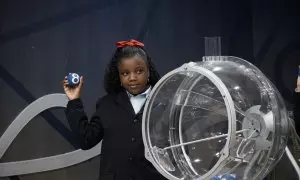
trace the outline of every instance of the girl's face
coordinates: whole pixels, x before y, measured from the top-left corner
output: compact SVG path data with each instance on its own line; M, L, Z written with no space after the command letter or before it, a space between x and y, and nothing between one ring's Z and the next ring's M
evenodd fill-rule
M146 88L148 83L149 73L148 67L145 61L139 56L132 56L134 57L130 57L122 59L118 66L119 74L121 85L123 87L130 93L134 95L136 95L142 92Z

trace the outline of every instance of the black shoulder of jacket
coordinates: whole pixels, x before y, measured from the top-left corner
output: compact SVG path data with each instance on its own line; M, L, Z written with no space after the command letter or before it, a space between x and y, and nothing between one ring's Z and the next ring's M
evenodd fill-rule
M294 105L296 106L300 106L300 92L294 92Z
M109 93L111 94L107 94L97 99L96 105L96 109L97 109L101 106L105 105L104 103L110 102L111 101L115 99L116 95L115 93Z

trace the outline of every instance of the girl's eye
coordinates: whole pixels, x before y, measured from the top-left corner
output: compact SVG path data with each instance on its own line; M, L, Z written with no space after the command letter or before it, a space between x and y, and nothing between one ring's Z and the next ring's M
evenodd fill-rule
M126 72L121 73L122 76L127 76L129 74Z
M144 71L142 70L137 70L137 73L140 74Z

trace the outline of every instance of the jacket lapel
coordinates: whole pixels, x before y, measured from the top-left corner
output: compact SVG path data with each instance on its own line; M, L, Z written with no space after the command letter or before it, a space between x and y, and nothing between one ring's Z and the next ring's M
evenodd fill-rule
M122 106L129 114L133 119L135 115L135 113L129 98L126 92L122 91L123 92L119 92L116 97L116 103Z
M145 104L145 102L137 114L135 114L135 119L142 120L143 112Z

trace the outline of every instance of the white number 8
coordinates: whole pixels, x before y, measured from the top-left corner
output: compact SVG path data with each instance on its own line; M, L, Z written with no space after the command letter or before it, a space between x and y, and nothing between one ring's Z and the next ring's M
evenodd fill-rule
M72 74L72 80L71 78L72 83L76 84L79 83L79 75L75 73Z

